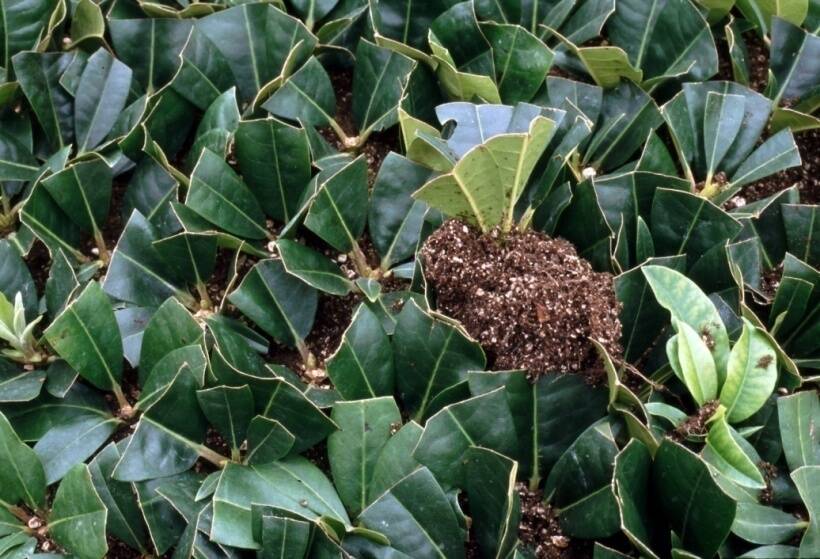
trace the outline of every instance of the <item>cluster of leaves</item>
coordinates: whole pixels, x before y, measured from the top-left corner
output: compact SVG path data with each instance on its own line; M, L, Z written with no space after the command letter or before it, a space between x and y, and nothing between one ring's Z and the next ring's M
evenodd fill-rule
M138 555L189 557L464 557L467 540L486 557L528 557L533 551L517 540L522 511L516 483L542 493L566 537L594 540L593 557L820 557L820 403L815 389L820 374L820 219L795 186L727 212L724 205L749 185L801 163L793 134L820 127L820 4L815 0L272 0L0 0L0 516L0 558L106 556L113 539ZM621 311L623 356L600 351L608 386L590 386L578 375L544 375L531 383L526 371L491 371L481 346L436 309L415 254L447 215L485 230L527 227L570 240L597 270L613 272ZM321 363L308 340L322 300L354 300L357 305L335 352ZM745 35L759 34L771 52L766 91L752 91ZM376 169L367 149L399 136L402 153L390 152ZM725 45L733 81L717 81L719 45ZM352 76L350 108L339 101L338 77ZM276 361L287 351L299 366L297 372Z

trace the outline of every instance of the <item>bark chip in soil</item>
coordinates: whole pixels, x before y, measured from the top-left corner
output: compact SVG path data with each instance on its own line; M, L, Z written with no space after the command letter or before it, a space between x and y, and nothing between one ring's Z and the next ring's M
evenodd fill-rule
M435 291L439 310L461 322L469 334L480 342L487 353L491 365L498 369L527 369L532 378L547 373L583 373L594 380L604 377L596 352L588 338L595 338L614 356L620 355L621 326L618 317L619 308L611 274L595 272L587 261L579 257L573 245L560 238L553 239L540 232L512 232L504 236L498 231L483 234L459 221L449 220L427 240L421 251L427 277Z

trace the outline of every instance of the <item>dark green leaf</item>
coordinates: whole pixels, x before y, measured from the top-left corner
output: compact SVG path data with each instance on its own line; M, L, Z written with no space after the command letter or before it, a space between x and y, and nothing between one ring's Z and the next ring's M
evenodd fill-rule
M735 516L736 503L722 491L713 479L708 467L697 455L669 439L664 439L656 453L652 471L654 494L660 503L665 517L674 529L680 539L681 545L686 549L703 556L711 556L716 553L728 534Z
M239 287L227 297L237 308L277 341L296 347L303 345L303 341L312 328L318 298L315 290L295 277L287 273L281 260L262 260L245 277Z
M0 457L6 466L0 469L0 501L12 506L22 502L34 509L43 505L45 500L46 482L43 467L36 453L18 437L5 415L0 414Z
M271 118L261 120L241 121L237 130L235 140L237 161L245 181L268 216L286 223L298 212L300 200L311 177L311 164L309 148L305 131Z
M331 417L340 428L328 437L328 456L334 481L340 497L352 516L357 516L368 504L368 491L374 470L382 450L396 428L401 425L401 415L392 397L384 397L348 402L340 402L334 405Z
M120 334L109 299L97 282L90 282L77 299L70 304L52 323L43 335L59 355L63 358L84 378L100 389L118 391L123 369L123 352Z
M48 524L48 532L58 544L80 559L100 559L105 556L108 550L106 535L107 509L94 488L88 467L80 463L68 473L56 492Z
M393 486L361 513L360 520L364 525L385 535L396 549L413 557L464 558L464 545L455 513L446 495L427 468L419 468Z
M428 405L439 393L465 379L468 370L483 370L486 360L482 348L454 325L426 314L414 301L409 301L398 316L393 339L396 369L400 371L416 371L413 375L398 375L397 380L400 397L409 410L418 418L426 417Z

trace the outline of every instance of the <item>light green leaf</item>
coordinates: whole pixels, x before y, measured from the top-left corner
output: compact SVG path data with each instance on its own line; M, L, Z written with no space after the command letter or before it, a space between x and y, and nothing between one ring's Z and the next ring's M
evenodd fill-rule
M727 367L727 377L720 393L720 403L726 407L726 419L731 423L738 423L753 415L766 401L774 389L777 378L777 359L775 350L768 338L748 320L744 319L742 334L731 351Z

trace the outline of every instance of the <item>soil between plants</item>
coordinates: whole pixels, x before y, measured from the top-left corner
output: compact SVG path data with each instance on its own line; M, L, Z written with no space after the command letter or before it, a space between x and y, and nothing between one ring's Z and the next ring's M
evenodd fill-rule
M521 501L521 517L518 536L524 547L530 549L537 559L584 559L592 556L592 541L572 540L563 534L555 514L551 507L544 502L542 490L531 491L524 483L518 483L516 487Z
M553 239L540 232L512 232L503 238L498 229L485 235L457 220L449 220L427 240L421 251L427 277L435 291L439 310L461 322L468 333L480 342L487 353L492 369L527 369L532 378L547 373L581 373L594 383L604 378L597 354L589 338L597 339L612 355L620 355L621 326L618 317L620 305L615 295L612 274L595 272L587 261L579 257L573 245L561 238Z

